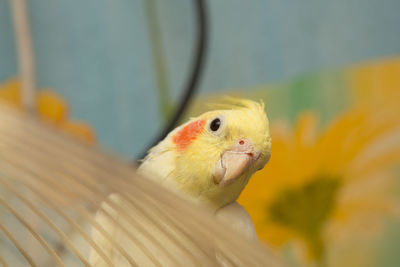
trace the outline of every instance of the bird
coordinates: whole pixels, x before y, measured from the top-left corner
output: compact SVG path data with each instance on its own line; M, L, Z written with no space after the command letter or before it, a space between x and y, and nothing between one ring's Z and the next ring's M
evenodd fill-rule
M246 210L236 201L253 174L264 167L270 159L272 143L269 128L269 121L262 101L258 102L252 100L228 97L223 103L213 105L215 109L190 119L185 123L172 131L161 141L157 145L150 149L137 170L138 174L164 186L189 201L207 210L219 221L240 235L250 240L257 240L257 236L252 222ZM96 220L113 237L114 241L132 253L139 253L139 248L134 246L128 239L125 233L115 230L109 218L105 217L102 211L96 215ZM102 208L108 212L113 217L118 218L118 212L133 214L130 210L130 205L120 194L113 194L102 204ZM94 239L104 251L111 251L113 245L95 232ZM134 256L135 261L144 266L148 266L148 256L143 254ZM100 261L99 257L91 253L89 259L92 264L98 266ZM139 237L144 234L136 229L132 234ZM116 260L118 266L124 266L119 255ZM156 228L148 226L148 232L156 232ZM151 244L148 249L156 249ZM119 211L115 210L118 205ZM124 261L128 267L128 262Z

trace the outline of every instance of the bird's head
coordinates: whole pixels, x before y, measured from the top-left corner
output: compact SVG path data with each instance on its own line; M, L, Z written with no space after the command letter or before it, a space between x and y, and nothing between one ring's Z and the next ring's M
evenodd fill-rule
M271 140L269 132L269 123L264 110L264 105L250 100L230 99L228 104L223 105L224 109L207 112L193 119L173 131L169 136L175 155L175 167L171 176L183 191L217 208L229 203L235 201L251 176L257 171L263 168L270 158L271 150Z

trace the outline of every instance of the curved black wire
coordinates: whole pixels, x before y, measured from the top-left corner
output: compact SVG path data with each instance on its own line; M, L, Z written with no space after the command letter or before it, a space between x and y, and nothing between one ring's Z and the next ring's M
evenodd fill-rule
M208 32L206 4L205 5L206 0L195 0L195 5L197 20L197 38L195 51L194 55L193 62L189 75L185 85L183 95L176 110L168 123L160 133L153 141L145 151L139 155L139 159L144 158L148 150L166 137L177 125L183 114L190 103L193 96L198 86L199 81L202 73L205 60L208 38Z

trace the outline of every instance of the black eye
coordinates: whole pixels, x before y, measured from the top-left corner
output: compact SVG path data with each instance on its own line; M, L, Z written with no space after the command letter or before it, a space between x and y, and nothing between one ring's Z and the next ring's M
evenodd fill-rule
M220 127L221 124L221 120L218 118L214 119L210 124L210 129L213 131L217 131Z

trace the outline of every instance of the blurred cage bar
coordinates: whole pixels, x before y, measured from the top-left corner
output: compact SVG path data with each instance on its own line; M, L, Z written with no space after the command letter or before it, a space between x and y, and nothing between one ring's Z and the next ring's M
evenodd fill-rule
M136 265L135 256L115 242L93 218L101 203L111 193L119 193L125 201L125 205L116 205L110 202L108 209L100 208L105 215L122 230L140 250L144 257L155 266L218 266L221 261L227 266L281 266L276 257L260 245L255 243L250 243L217 223L211 215L195 206L172 194L151 181L137 176L134 169L97 149L80 143L40 122L30 115L16 112L8 107L0 105L0 262L5 266L89 266L88 255L90 247L97 251L105 266L113 266L112 262L92 239L91 229L96 228L132 266Z
M115 262L93 238L92 230L103 238L128 265L137 266L168 266L273 266L280 266L279 260L259 244L250 243L217 223L211 214L172 194L149 180L138 177L133 168L102 152L95 148L80 143L61 133L58 129L43 125L32 113L19 113L0 103L0 263L4 266L90 266L88 257L91 248L97 258L96 266L114 266ZM35 66L26 0L9 0L13 18L22 87L21 100L26 111L35 111ZM131 246L136 248L134 252L115 241L112 236L95 218L96 212L100 212L120 232L127 236ZM112 193L117 194L121 200L118 204L106 198ZM106 200L108 205L99 205Z

